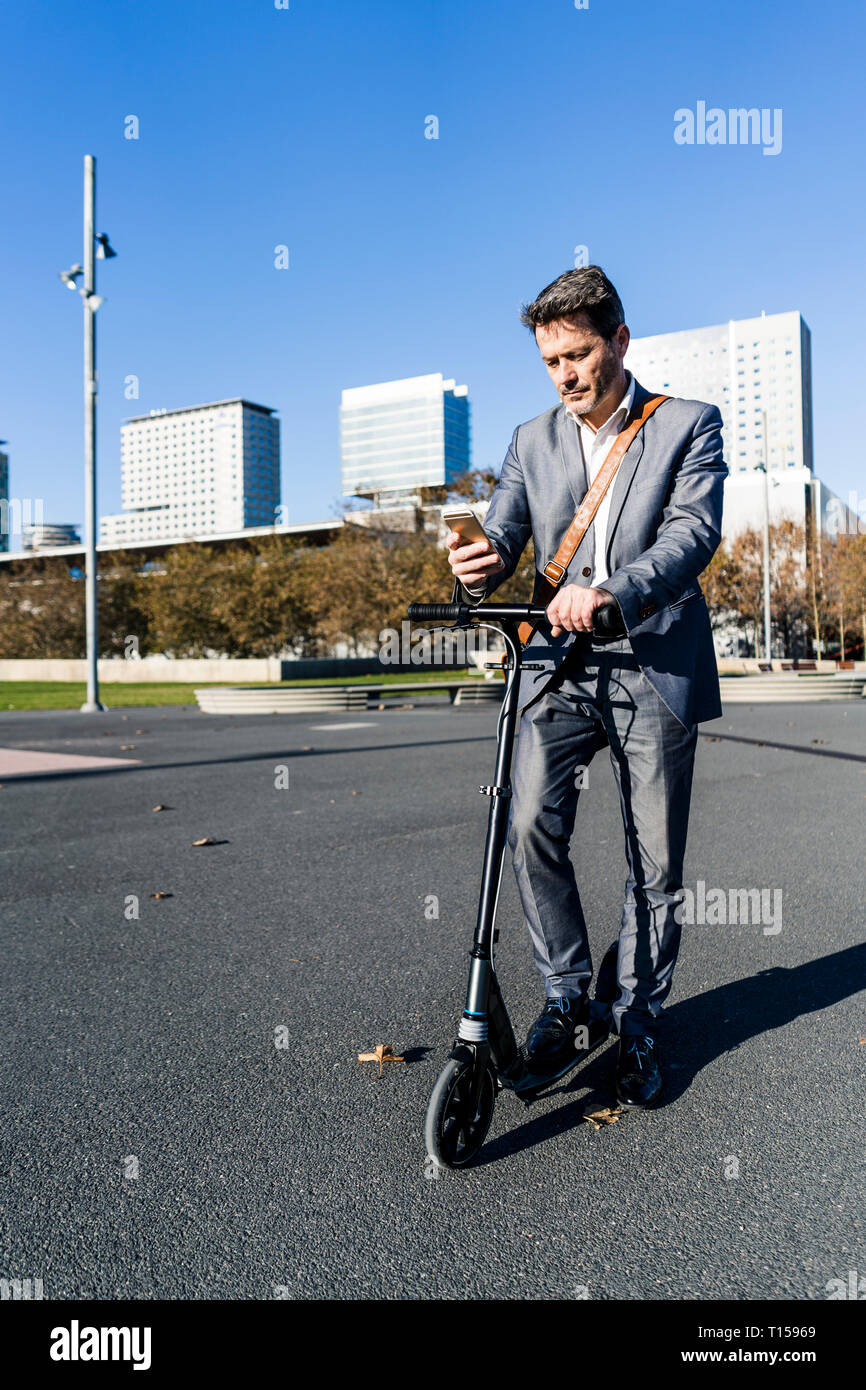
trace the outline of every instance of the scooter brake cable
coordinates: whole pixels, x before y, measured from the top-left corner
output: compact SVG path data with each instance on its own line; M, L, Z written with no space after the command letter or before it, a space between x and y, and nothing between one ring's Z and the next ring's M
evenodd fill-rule
M479 622L472 625L478 628L484 628L492 631L498 635L504 636L502 629L490 623L483 622ZM497 723L496 738L498 741L501 730L501 726L505 710L505 699L503 699ZM506 649L508 649L508 643L506 637Z

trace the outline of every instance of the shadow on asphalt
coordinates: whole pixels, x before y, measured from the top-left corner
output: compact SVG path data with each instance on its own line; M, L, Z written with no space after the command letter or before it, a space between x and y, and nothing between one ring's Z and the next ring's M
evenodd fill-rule
M87 769L16 775L11 773L6 776L6 784L33 782L44 782L92 777L102 778L116 774L124 775L154 771L160 771L225 764L235 764L347 754L374 753L487 741L494 742L495 726L487 731L468 738L436 739L420 741L333 748L325 747L306 749L281 749L265 753L248 753L219 758L192 759L185 761L145 763L138 761L127 766Z
M659 1049L665 1087L659 1108L673 1104L687 1090L695 1076L718 1057L732 1051L747 1040L786 1025L797 1018L829 1007L866 988L866 944L860 944L793 968L774 967L675 1004L664 1013L659 1036ZM535 1146L581 1123L585 1114L606 1107L616 1107L614 1080L617 1046L598 1052L559 1089L548 1092L547 1098L589 1088L589 1094L535 1118L519 1099L509 1094L500 1097L515 1118L522 1111L530 1117L484 1147L475 1167L482 1167Z
M317 747L306 749L281 749L265 753L244 753L222 757L147 763L137 760L123 766L24 774L7 773L6 783L43 782L146 772L209 766L241 764L282 759L393 751L491 741L495 740L495 725L491 724L485 731L468 737L442 738L387 744L353 745L349 747ZM793 744L741 737L728 734L704 735L704 741L725 741L848 761L866 762L866 755ZM469 707L467 714L486 712ZM211 732L225 732L218 726L211 726ZM102 745L97 743L96 748L101 749Z

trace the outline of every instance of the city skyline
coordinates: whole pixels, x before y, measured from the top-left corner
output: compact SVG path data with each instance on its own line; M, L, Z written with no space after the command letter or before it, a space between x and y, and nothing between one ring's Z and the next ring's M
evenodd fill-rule
M631 340L624 364L649 388L717 404L722 412L730 472L726 485L726 537L759 522L762 505L758 491L730 484L749 484L762 458L763 441L758 419L738 420L767 408L774 429L768 433L769 470L787 472L782 493L775 482L770 497L772 517L800 520L814 508L830 530L863 526L862 501L854 491L844 500L812 469L810 330L798 312L790 311ZM121 427L124 512L98 516L100 549L147 542L241 535L245 528L286 527L286 510L279 493L280 423L274 410L236 397L127 417ZM472 462L469 388L438 372L343 390L337 427L341 443L341 483L343 500L395 495L445 483ZM237 465L220 446L214 485L214 448L229 427L240 427L242 492L236 491ZM40 547L75 543L48 534L70 528L48 520L22 529L44 533ZM378 456L402 438L396 463ZM818 502L802 492L811 478L819 486ZM238 421L224 419L227 407L238 407ZM779 444L775 431L783 427L791 434ZM190 429L188 475L185 430ZM16 553L33 547L25 537ZM214 430L215 412L220 415L219 438ZM170 430L173 436L167 445L160 438Z
M440 364L472 389L474 465L499 470L514 426L554 404L551 385L517 310L544 285L582 258L601 264L619 288L635 338L796 309L813 329L814 472L841 497L863 488L863 465L839 402L856 398L862 355L854 324L864 299L857 228L862 193L848 178L847 162L865 121L855 96L858 11L827 13L817 34L804 3L789 7L786 24L737 0L720 15L662 10L644 44L622 48L618 79L628 98L612 105L600 53L620 45L624 26L644 24L645 11L632 0L611 9L481 3L469 13L449 1L420 16L388 0L363 15L347 3L332 3L327 25L301 7L241 13L227 3L150 6L161 44L142 43L142 15L98 1L70 27L55 3L0 16L0 35L17 60L5 74L6 192L2 239L9 331L0 345L0 434L7 442L13 496L45 499L46 522L83 519L80 311L56 275L81 255L81 160L90 151L98 160L97 230L109 233L118 255L99 275L99 514L117 513L121 506L120 425L128 416L216 398L267 400L280 415L283 434L282 497L290 524L334 515L341 501L338 413L341 389L426 373ZM784 110L784 143L771 160L749 146L676 143L674 113L706 101L707 107ZM588 143L569 139L592 109L605 110ZM543 88L526 75L526 53L545 53ZM326 67L332 78L323 102L315 75ZM797 74L808 59L811 78L805 94ZM582 80L580 109L571 96L576 71ZM846 187L846 217L838 216L838 188ZM81 67L96 75L82 88Z

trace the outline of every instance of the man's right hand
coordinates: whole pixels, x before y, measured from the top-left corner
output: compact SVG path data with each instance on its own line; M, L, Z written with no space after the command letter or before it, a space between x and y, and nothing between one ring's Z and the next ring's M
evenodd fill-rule
M457 532L449 532L447 543L449 552L449 563L455 577L468 588L476 588L485 583L489 577L505 568L504 562L489 541L482 541L467 543Z

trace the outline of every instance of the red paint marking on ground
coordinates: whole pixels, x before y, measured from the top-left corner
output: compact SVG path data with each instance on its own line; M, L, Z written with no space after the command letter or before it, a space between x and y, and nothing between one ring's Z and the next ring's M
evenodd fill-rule
M0 748L0 778L12 778L19 776L62 771L96 770L141 764L139 760L45 752L23 749Z

